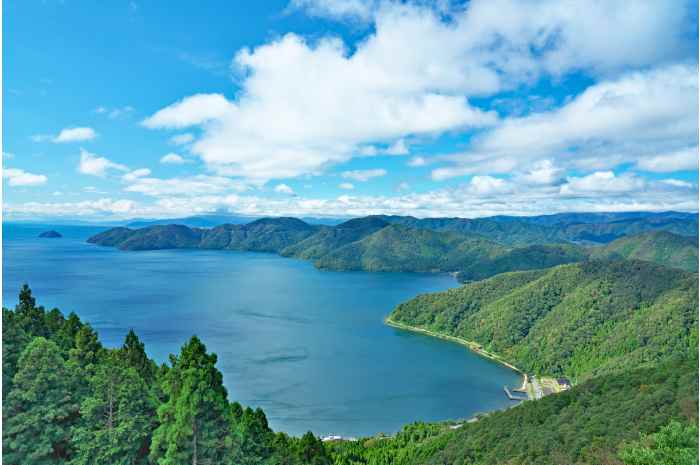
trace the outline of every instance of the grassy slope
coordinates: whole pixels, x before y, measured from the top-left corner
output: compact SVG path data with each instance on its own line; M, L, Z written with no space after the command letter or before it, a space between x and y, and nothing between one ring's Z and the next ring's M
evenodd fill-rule
M644 262L630 261L605 262L594 261L560 266L543 271L508 273L444 292L419 296L397 307L390 317L397 322L474 341L525 370L554 375L564 374L580 381L596 375L655 363L674 354L683 353L697 341L697 275Z
M678 235L667 231L653 231L618 239L607 245L593 250L592 256L598 258L606 258L611 259L622 258L649 261L672 267L694 272L698 272L698 238Z

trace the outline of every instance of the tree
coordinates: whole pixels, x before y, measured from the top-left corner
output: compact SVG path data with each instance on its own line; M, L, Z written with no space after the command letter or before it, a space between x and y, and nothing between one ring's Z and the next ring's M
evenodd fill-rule
M626 465L698 465L698 427L694 425L683 425L676 420L663 427L657 434L643 435L641 439L625 447L620 455Z
M20 319L23 329L29 334L33 336L47 336L45 321L45 311L43 307L37 307L35 299L29 286L25 282L20 291L19 298L19 302L16 308L16 316Z
M231 446L230 430L228 417L229 409L226 390L223 385L221 374L215 366L217 358L215 354L207 355L205 346L198 338L193 336L188 343L183 346L179 357L171 356L172 368L164 375L163 388L168 400L157 409L160 425L153 434L151 450L151 459L160 465L178 465L189 463L193 465L210 464L223 464L230 458Z
M273 432L269 427L264 412L259 408L253 410L249 407L241 411L241 406L234 402L231 409L232 417L232 428L234 436L235 451L234 452L234 462L238 465L253 465L263 463L271 454L271 443L273 439Z
M154 363L148 357L145 351L145 347L133 330L130 330L127 335L121 349L122 355L127 364L135 369L139 374L147 383L151 383L155 377L156 367Z
M308 431L308 432L304 434L297 444L297 456L300 462L306 465L330 465L331 461L321 440Z
M155 416L156 402L145 382L133 367L127 365L119 353L111 351L103 363L98 366L95 375L90 379L89 396L82 402L80 411L81 419L74 430L73 443L76 453L72 463L76 465L131 465L147 463L150 436L155 426Z
M20 325L16 314L3 308L2 356L2 388L6 397L10 390L12 385L12 380L16 372L19 359L21 354L31 339Z
M74 394L73 375L67 367L56 344L41 337L37 337L29 344L19 359L18 370L13 380L14 388L7 396L3 407L3 461L7 464L27 465L53 463L65 463L69 455L70 430L78 415L79 406Z

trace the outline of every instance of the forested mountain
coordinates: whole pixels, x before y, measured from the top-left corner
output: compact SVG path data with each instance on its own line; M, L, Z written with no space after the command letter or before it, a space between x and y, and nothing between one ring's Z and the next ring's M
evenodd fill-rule
M456 272L461 280L479 279L506 271L535 269L584 260L587 256L587 250L571 244L540 245L517 247L506 246L475 233L443 232L388 223L381 217L371 216L347 221L336 226L314 226L294 218L269 218L257 220L245 225L223 225L210 229L189 228L182 225L155 226L139 229L115 228L93 236L88 241L99 245L114 246L124 250L149 250L179 248L196 248L226 250L242 250L279 253L284 256L310 260L319 268L340 271L350 270L428 272Z
M668 266L694 272L698 272L698 237L683 236L664 231L654 231L625 237L618 239L603 247L592 249L591 257L609 259L634 259L654 262Z
M570 390L503 411L489 414L475 422L463 423L461 427L447 425L418 423L408 426L394 438L374 438L363 441L332 444L330 448L336 465L442 465L449 464L472 465L692 465L697 464L698 450L697 408L698 404L697 358L689 357L669 361L661 365L624 372L617 375L595 378L575 386ZM640 440L640 434L656 433Z
M387 222L438 231L481 234L500 243L512 245L548 244L558 242L579 242L597 244L606 243L623 236L647 231L664 230L687 236L696 236L698 229L698 214L671 212L654 213L642 212L630 212L628 213L571 213L528 217L500 216L473 219L459 218L427 218L423 219L401 216L380 216Z
M590 261L535 271L502 274L489 279L439 293L422 295L398 306L390 316L392 321L476 342L526 371L552 375L565 375L579 381L599 375L657 363L696 348L698 343L697 314L698 304L697 275L641 261Z
M43 307L37 305L27 285L21 291L19 304L14 311L3 309L3 463L9 465L72 464L90 465L183 464L256 465L328 465L332 463L321 441L309 432L299 439L271 431L262 409L252 410L229 400L216 364L217 355L207 353L205 345L194 336L183 346L179 356L171 355L170 362L159 367L147 357L144 346L133 332L129 333L120 349L106 349L100 343L94 330L72 313L66 319L57 308L47 312Z

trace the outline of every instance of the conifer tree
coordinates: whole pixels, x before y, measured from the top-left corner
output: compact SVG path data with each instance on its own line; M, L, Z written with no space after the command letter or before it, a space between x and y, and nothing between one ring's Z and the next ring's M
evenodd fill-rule
M127 335L121 349L122 355L129 366L134 368L147 383L151 383L155 377L156 367L154 363L148 357L146 353L144 344L138 337L133 330L130 330Z
M58 346L42 337L37 337L32 340L20 357L17 372L13 380L14 387L3 403L3 463L10 465L35 465L51 463L65 463L69 455L70 430L78 415L79 406L74 394L74 377L61 356Z
M73 441L75 456L72 463L76 465L134 465L147 463L150 436L155 426L155 417L156 401L152 396L148 387L136 370L125 363L121 354L114 351L107 355L90 380L89 393L86 399L82 402L80 411L81 419L74 430Z
M153 434L151 450L151 459L159 465L206 464L224 464L230 461L231 443L228 413L227 392L223 386L221 373L215 366L217 358L215 354L207 354L205 345L196 337L192 337L188 343L183 346L179 357L171 356L172 367L165 376L162 387L168 400L157 409L160 425Z

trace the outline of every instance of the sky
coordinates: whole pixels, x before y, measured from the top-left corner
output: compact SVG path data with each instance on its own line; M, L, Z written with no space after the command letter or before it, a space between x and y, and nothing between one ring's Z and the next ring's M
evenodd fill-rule
M548 214L575 211L698 211L698 14L696 1L497 0L447 1L302 0L177 2L45 0L3 1L3 215L9 220L171 218L210 213L341 217L393 213L420 217Z

